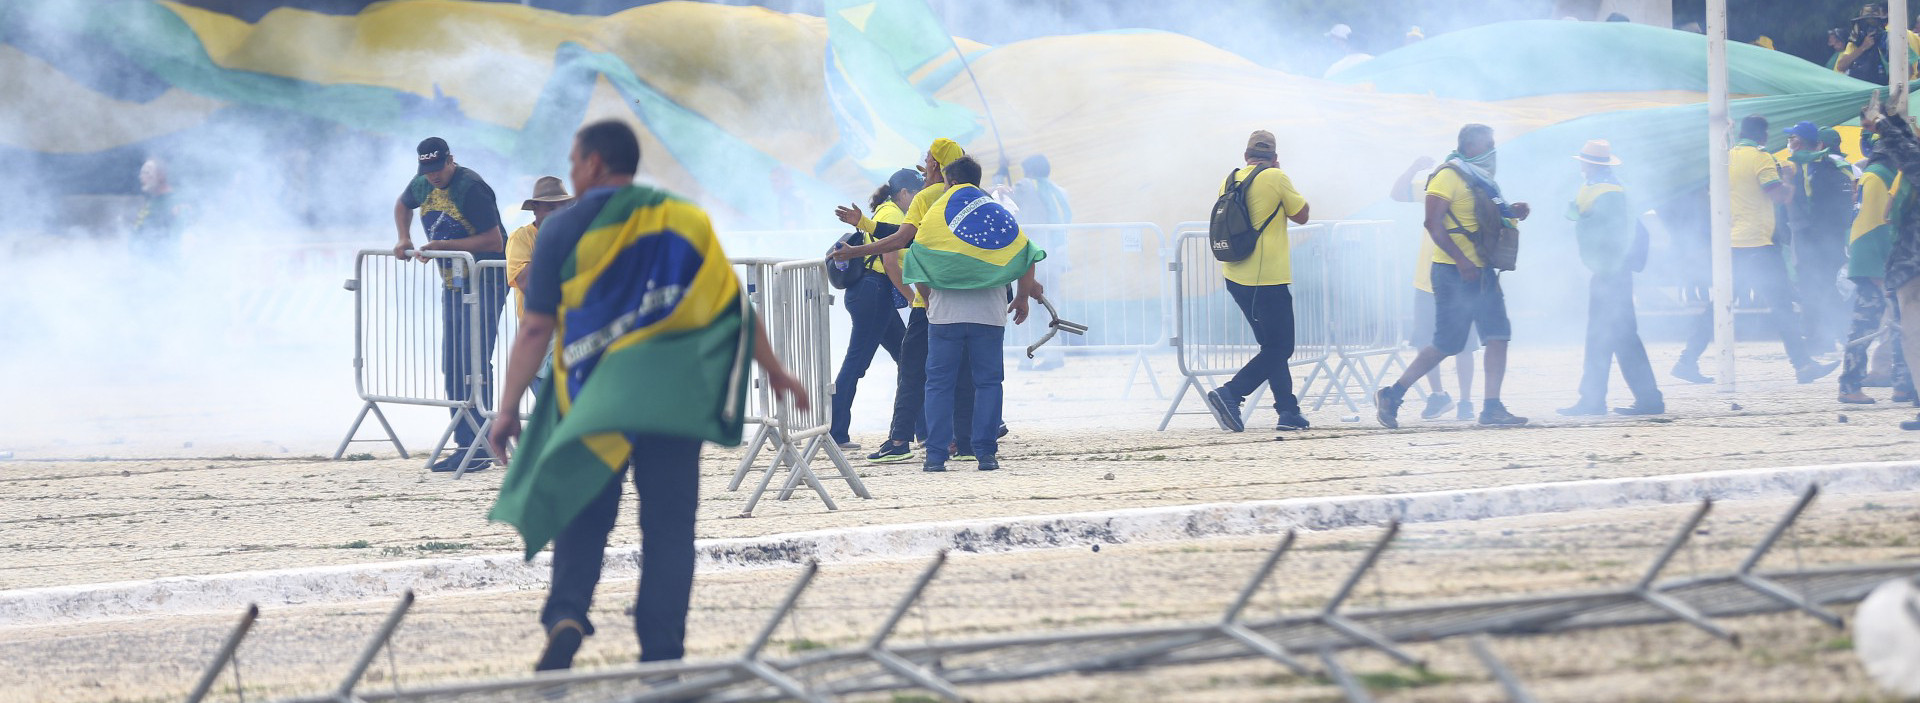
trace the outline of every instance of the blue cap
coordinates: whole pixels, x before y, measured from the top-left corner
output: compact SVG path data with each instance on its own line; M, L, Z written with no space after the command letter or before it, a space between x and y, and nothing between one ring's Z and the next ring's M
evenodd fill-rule
M1819 129L1812 121L1802 121L1785 130L1785 134L1789 136L1796 136L1810 143L1818 143Z
M920 191L924 186L924 180L916 170L903 168L895 172L888 180L888 186L896 190Z

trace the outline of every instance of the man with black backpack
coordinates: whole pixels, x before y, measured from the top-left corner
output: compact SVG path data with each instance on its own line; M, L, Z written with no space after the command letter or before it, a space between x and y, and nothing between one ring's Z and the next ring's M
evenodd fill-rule
M1562 416L1605 415L1608 379L1614 358L1618 360L1621 372L1636 401L1630 406L1613 409L1621 415L1655 415L1665 413L1663 397L1657 387L1650 360L1637 331L1633 294L1633 274L1645 267L1648 243L1638 228L1624 189L1612 171L1620 162L1606 140L1592 140L1574 158L1579 161L1586 181L1567 213L1574 222L1580 258L1592 273L1583 371L1577 404L1557 411Z
M1460 130L1456 150L1434 173L1427 186L1425 228L1437 247L1431 266L1436 309L1435 331L1431 344L1422 349L1397 381L1376 394L1377 416L1384 427L1398 428L1397 414L1408 388L1446 358L1463 350L1469 332L1476 330L1485 347L1485 386L1480 425L1524 425L1528 419L1510 414L1500 399L1511 329L1497 272L1512 269L1517 257L1518 233L1511 224L1531 214L1527 203L1506 203L1494 178L1497 161L1492 127L1471 123Z
M1310 425L1300 411L1292 386L1289 363L1295 344L1294 316L1289 285L1292 281L1288 223L1305 224L1309 217L1308 203L1277 164L1276 141L1272 133L1262 130L1253 132L1243 153L1246 165L1231 172L1223 184L1210 221L1210 243L1216 258L1222 261L1226 287L1251 326L1260 351L1227 382L1205 396L1210 410L1221 429L1239 433L1245 429L1240 407L1244 399L1266 382L1279 417L1278 431L1303 430Z

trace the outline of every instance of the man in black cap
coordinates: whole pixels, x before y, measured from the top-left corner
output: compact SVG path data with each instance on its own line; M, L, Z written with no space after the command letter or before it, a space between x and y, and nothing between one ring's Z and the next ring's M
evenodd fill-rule
M414 209L419 211L421 226L428 239L417 251L468 251L476 261L504 259L504 245L495 193L477 173L456 164L445 140L433 136L418 144L418 172L397 200L394 211L398 240L394 248L395 257L405 259L416 249L410 235ZM483 272L459 270L444 258L439 264L445 283L442 293L442 362L448 400L492 403L492 355L499 319L505 300L506 281L503 268L486 268ZM466 449L479 445L465 471L485 470L493 459L483 443L476 443L477 418L468 408L453 407L455 448L449 455L433 465L433 472L455 472ZM470 343L474 334L463 307L463 295L478 292L480 301L477 366Z

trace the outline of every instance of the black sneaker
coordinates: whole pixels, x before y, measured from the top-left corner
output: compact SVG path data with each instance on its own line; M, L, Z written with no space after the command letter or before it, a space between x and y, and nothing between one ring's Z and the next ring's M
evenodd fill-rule
M1240 401L1230 401L1217 389L1209 392L1204 396L1209 409L1221 430L1233 432L1243 432L1245 428L1239 411Z
M1297 410L1281 413L1276 429L1278 431L1293 431L1310 429L1310 422Z
M1483 403L1482 411L1478 415L1478 423L1484 426L1517 426L1527 424L1528 418L1517 416L1510 413L1499 400L1489 399Z
M1562 416L1601 416L1606 415L1608 410L1604 403L1590 403L1581 401L1570 407L1559 409L1555 412Z
M563 619L550 629L546 645L535 667L535 672L570 669L575 655L582 644L585 635L584 628L580 623L572 619Z
M1381 425L1389 429L1398 429L1397 414L1403 402L1405 391L1396 390L1392 385L1378 390L1375 399L1377 410L1376 416Z
M1420 415L1422 419L1431 420L1439 417L1449 410L1453 408L1455 404L1453 398L1446 392L1435 392L1428 395L1426 401L1426 406Z
M923 465L923 472L945 472L947 469L944 461L937 462L929 458Z
M1696 384L1712 384L1715 379L1703 375L1698 366L1697 360L1682 359L1675 364L1670 373L1674 377Z
M1462 401L1457 408L1456 419L1464 421L1472 421L1477 418L1477 414L1473 402L1469 401Z
M1010 431L1009 427L1005 423L1001 423L998 428L996 436L996 439L1004 438L1008 435Z
M908 460L914 457L914 453L911 447L911 443L895 443L890 441L884 443L878 451L870 454L866 457L868 461L876 463L893 463Z
M978 470L983 471L991 471L998 470L1000 467L997 457L987 456L978 458Z
M1920 417L1917 417L1915 420L1905 421L1900 424L1901 430L1912 431L1920 431Z
M433 464L430 470L437 473L451 473L460 471L460 458L464 451L456 450L447 457ZM474 458L466 463L465 473L473 473L485 470L492 466L492 459L484 454L479 454Z
M1809 384L1830 374L1840 366L1840 361L1826 363L1812 362L1796 368L1796 376L1799 384Z

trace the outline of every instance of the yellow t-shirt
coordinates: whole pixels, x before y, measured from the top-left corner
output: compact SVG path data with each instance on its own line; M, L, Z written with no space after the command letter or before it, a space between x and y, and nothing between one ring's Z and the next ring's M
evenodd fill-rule
M1429 182L1426 191L1426 196L1443 198L1449 202L1451 216L1443 220L1443 226L1450 230L1459 228L1471 231L1477 230L1479 225L1475 209L1475 200L1472 189L1463 177L1453 168L1440 168ZM1450 237L1463 254L1476 266L1484 264L1469 236L1459 232L1451 232ZM1432 237L1423 238L1432 252L1430 262L1452 265L1457 263L1446 251L1432 242Z
M870 237L874 234L875 224L901 224L904 220L904 214L892 200L887 200L875 209L871 219L863 219L860 229ZM873 257L868 264L868 269L873 272L885 274L885 270L880 257Z
M1280 168L1266 168L1261 171L1246 193L1248 211L1255 223L1266 222L1251 255L1244 260L1224 263L1223 270L1226 279L1237 284L1250 286L1291 284L1290 242L1287 217L1298 214L1307 204L1306 199L1296 190L1288 176ZM1235 172L1232 184L1237 187L1255 167L1247 164ZM1224 194L1228 185L1223 183L1219 193Z
M516 306L517 314L524 316L524 299L525 293L518 282L519 276L529 267L538 234L538 227L533 224L528 224L514 230L510 235L505 247L506 271L508 285L515 289L521 289L516 298Z
M1417 230L1420 244L1413 278L1413 284L1416 290L1431 293L1431 266L1434 250L1438 248L1433 242L1431 237L1424 227L1424 210L1421 225ZM1415 174L1409 185L1409 193L1420 194L1424 192L1426 185L1434 170L1428 169ZM1415 198L1416 202L1424 208L1424 198Z
M929 183L923 190L918 193L910 204L907 212L903 219L902 224L913 224L917 229L923 219L927 216L932 204L940 199L948 189L947 183ZM925 308L926 302L923 295L919 293L920 287L914 286L915 296L911 303L912 307Z
M1881 175L1870 170L1863 174L1859 181L1859 210L1852 224L1850 232L1849 242L1856 240L1865 234L1887 223L1892 190L1892 185L1885 182ZM1896 182L1900 178L1896 174Z
M1731 149L1729 161L1732 220L1731 245L1735 248L1748 248L1772 245L1775 225L1774 201L1766 194L1767 187L1780 182L1778 164L1772 156L1756 146L1744 144Z

